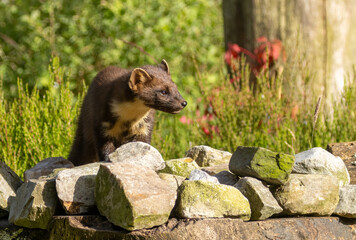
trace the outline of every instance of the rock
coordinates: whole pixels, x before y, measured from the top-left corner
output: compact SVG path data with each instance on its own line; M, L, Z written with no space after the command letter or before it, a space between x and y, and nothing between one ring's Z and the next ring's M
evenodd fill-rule
M157 172L158 171L165 168L165 162L162 157L158 150L146 143L142 142L130 142L123 145L118 148L112 153L108 156L111 162L127 162L144 166L152 169Z
M220 164L229 162L230 159L232 155L230 152L214 149L208 146L200 145L202 146L196 146L188 150L185 157L189 157L196 161L197 164L201 167L205 167L218 165Z
M131 231L144 228L149 228L163 224L168 221L169 216L174 206L176 198L176 190L158 176L152 169L130 163L116 163L114 164L101 165L96 180L95 197L97 206L100 213L104 216L111 222L116 225Z
M339 156L344 162L346 167L348 170L350 177L350 184L356 184L356 163L355 165L356 157L356 141L351 142L337 143L332 143L327 145L327 150L335 156Z
M17 190L22 184L23 183L19 176L7 166L4 162L0 161L0 217L7 216L8 214L9 209L9 205L16 195Z
M223 218L221 217L240 218L246 220L250 219L250 206L248 200L243 196L241 192L234 187L200 180L201 181L184 181L178 189L178 195L175 212L180 218Z
M197 180L201 180L213 182L218 184L219 182L217 178L209 175L209 174L201 170L197 169L196 169L191 172L188 180L194 181Z
M267 182L271 184L284 184L288 179L293 167L294 161L294 156L286 154L273 152L267 149L259 147L247 147L239 146L234 153L230 161L229 166L230 171L235 174L239 176L249 176L258 178Z
M295 155L295 162L292 173L313 174L328 174L334 176L339 179L339 186L341 187L350 183L350 177L348 173L347 169L344 163L340 157L336 157L327 151L319 147L318 147L299 153Z
M179 219L171 218L166 224L150 229L146 229L129 232L125 230L112 225L104 217L88 215L90 216L58 216L54 217L53 227L51 230L51 239L97 239L148 240L161 240L166 239L193 240L197 239L210 240L256 240L278 240L295 240L318 239L318 240L341 239L350 240L355 238L356 220L346 223L337 217L313 217L291 218L273 218L262 221L242 221L241 219L223 218L187 219Z
M224 171L228 171L229 169L229 163L227 163L229 162L213 166L207 167L203 167L200 169L206 172L210 175L215 175L219 173L220 172Z
M56 180L56 188L59 200L67 214L78 214L89 213L95 211L95 200L94 193L96 177L98 171L101 164L108 164L106 163L101 163L97 162L76 167L69 169L64 170L58 173Z
M185 179L184 177L176 175L165 173L160 173L158 174L160 178L170 184L170 186L176 190L178 189L178 188Z
M222 171L214 175L218 180L220 184L230 185L231 186L235 185L238 181L238 177L234 174L228 171Z
M53 179L41 180L31 179L27 182L23 183L17 191L16 197L13 201L10 206L9 217L9 222L19 226L30 228L34 228L47 229L49 223L52 219L58 204L58 200L55 187L55 180Z
M249 177L245 177L240 179L234 187L240 190L249 201L251 208L251 220L262 220L266 219L275 214L281 213L283 210L279 205L277 201L272 194L267 186L264 185L261 181L254 178Z
M199 167L195 161L193 159L189 158L181 158L179 159L174 159L166 161L166 166L163 170L159 171L163 173L168 173L185 177L186 178L188 178L192 170L193 171L195 169L199 169Z
M275 191L274 195L278 202L288 215L316 215L323 216L332 214L338 203L339 199L339 187L337 179L335 177L328 175L304 174L291 174L290 180L286 184L281 186Z
M30 179L38 179L42 176L46 176L52 173L55 169L62 168L70 168L74 167L73 163L69 161L62 157L51 157L43 160L39 162L33 167L29 169L24 172L24 180L27 181Z
M340 199L338 204L334 212L334 214L344 217L349 218L356 218L356 185L348 185L340 189L339 193L339 197Z
M0 219L0 239L5 240L45 240L50 239L50 232L46 230L42 229L33 229L17 226L13 225L15 224L10 224L7 219ZM58 236L58 237L54 239L64 239Z

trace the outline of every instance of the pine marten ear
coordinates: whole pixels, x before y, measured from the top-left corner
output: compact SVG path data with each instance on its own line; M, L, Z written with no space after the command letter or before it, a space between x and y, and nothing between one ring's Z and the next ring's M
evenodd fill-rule
M168 63L163 59L160 65L158 66L165 71L169 74L170 74Z
M131 90L136 91L138 90L138 85L139 85L148 81L152 80L151 76L143 69L141 68L136 68L132 71L129 82L129 86Z

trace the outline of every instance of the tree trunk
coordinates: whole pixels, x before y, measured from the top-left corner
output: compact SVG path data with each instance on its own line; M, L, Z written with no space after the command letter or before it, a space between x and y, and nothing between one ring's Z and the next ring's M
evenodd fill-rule
M356 29L355 25L356 21L356 0L350 0L237 0L223 0L223 7L225 42L225 47L229 43L235 43L251 51L255 48L257 37L266 36L269 40L280 39L283 43L287 56L288 67L284 70L292 72L298 72L300 76L295 79L288 79L295 84L302 84L309 76L314 91L318 94L322 93L330 100L339 97L343 89L345 74L352 70L352 65L356 63ZM309 70L313 74L306 76L305 69Z

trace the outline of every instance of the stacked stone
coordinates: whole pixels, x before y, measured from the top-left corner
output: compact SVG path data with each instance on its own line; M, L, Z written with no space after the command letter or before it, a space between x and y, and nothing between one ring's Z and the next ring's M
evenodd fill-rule
M70 215L99 213L107 218L113 224L130 231L158 226L167 222L170 217L183 218L238 218L244 220L262 220L275 216L298 216L303 215L326 216L333 214L349 218L356 218L356 185L349 185L350 177L342 160L321 148L314 148L295 156L275 152L259 147L238 147L234 153L213 149L207 146L197 146L189 150L183 158L164 161L160 153L147 143L133 142L122 146L109 156L111 162L101 162L75 167L64 158L50 158L42 161L25 173L25 183L2 162L0 166L0 190L2 194L0 204L0 216L8 216L10 222L21 227L47 229L53 216L57 213Z

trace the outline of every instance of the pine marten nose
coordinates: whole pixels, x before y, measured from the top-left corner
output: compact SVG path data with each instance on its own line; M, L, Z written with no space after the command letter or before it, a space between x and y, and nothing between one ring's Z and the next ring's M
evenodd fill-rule
M185 107L187 104L187 102L185 101L181 103L182 107Z

